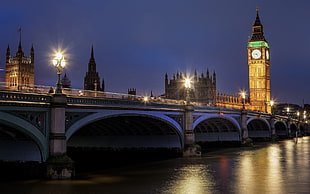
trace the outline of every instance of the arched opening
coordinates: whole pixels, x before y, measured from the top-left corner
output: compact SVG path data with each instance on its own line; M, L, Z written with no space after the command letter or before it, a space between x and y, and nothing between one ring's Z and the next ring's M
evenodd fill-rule
M0 124L0 160L9 161L35 161L42 162L42 155L41 151L39 147L36 143L30 136L11 126L1 123Z
M275 125L276 135L281 136L286 136L288 135L287 128L284 122L280 121L276 122Z
M176 129L172 126L161 120L153 117L142 116L136 115L117 115L119 116L106 117L102 119L97 120L82 127L73 134L68 141L68 146L98 147L114 147L118 148L125 147L123 148L140 147L162 147L171 148L175 147L180 148L182 147L182 139L180 135Z
M148 160L179 156L181 152L183 143L183 139L179 131L171 125L161 119L150 116L133 114L126 114L122 115L118 115L108 116L94 121L83 126L74 132L67 142L68 150L68 155L81 166L88 168L102 168L104 166L110 166L121 165L133 162L137 162L143 160Z
M208 118L199 123L194 129L196 141L199 142L210 142L229 141L240 141L240 132L238 128L233 122L228 119L221 117L215 117L211 118Z
M269 126L266 122L265 120L259 119L254 119L248 122L250 123L247 124L248 132L248 136L252 138L270 137L270 130Z

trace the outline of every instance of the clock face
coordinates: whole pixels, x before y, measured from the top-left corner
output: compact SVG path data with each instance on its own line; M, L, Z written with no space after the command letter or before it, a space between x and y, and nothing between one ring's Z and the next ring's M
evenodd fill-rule
M269 60L270 54L269 56L269 51L267 49L266 54L266 59Z
M261 53L260 50L256 49L252 51L252 57L255 59L259 59L261 57Z

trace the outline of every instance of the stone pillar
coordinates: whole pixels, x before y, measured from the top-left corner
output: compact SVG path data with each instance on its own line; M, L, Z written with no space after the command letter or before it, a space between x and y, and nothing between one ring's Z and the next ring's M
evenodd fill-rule
M272 114L270 118L270 122L271 132L271 136L275 136L276 135L275 124L275 115Z
M244 109L242 109L241 112L241 125L242 135L242 139L244 139L248 138L248 134L247 123L247 111Z
M74 174L73 162L66 154L67 149L65 131L65 112L67 103L65 95L61 94L55 94L52 99L51 108L51 124L49 138L49 157L46 162L47 166L47 178L54 179L70 179Z
M185 105L184 120L184 148L183 155L184 157L195 156L201 156L200 146L196 144L195 143L195 135L193 129L193 113L194 109L193 105L187 104Z
M184 124L185 128L184 133L184 144L187 145L191 145L195 143L195 136L193 130L193 116L192 114L194 109L192 105L185 105L185 109Z
M289 117L287 121L288 137L291 137L291 128L290 130L291 121Z
M67 103L66 100L66 96L64 95L54 95L52 99L51 119L50 140L50 156L56 156L61 155L66 153L66 147L65 126L65 107Z
M250 146L254 143L253 142L251 138L249 138L247 125L247 111L244 109L242 109L241 112L241 125L242 135L241 139L242 137L241 143L246 146Z

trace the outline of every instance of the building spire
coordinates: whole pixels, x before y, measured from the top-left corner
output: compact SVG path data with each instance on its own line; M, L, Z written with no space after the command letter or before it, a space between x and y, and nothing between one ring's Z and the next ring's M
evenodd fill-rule
M93 46L92 44L91 53L91 59L94 59L94 55Z
M21 44L21 39L22 35L21 34L22 30L21 26L18 30L19 34L19 41L18 50L16 54L16 55L20 57L24 56L24 55Z
M21 26L18 30L20 38L19 36L19 46L21 49L21 39L22 35L21 31L22 33L22 29Z
M94 57L94 51L93 46L92 44L91 51L91 55L88 66L88 71L91 72L96 72L96 63Z
M257 5L256 8L256 17L254 23L252 27L252 35L250 39L250 41L266 41L265 36L264 38L263 26L260 20L259 14L259 10Z

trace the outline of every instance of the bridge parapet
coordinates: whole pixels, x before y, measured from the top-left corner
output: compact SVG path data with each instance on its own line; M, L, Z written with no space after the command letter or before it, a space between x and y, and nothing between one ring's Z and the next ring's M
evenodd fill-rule
M15 91L0 91L0 102L3 103L15 103L40 104L47 104L51 102L51 96L47 94L32 93L28 93Z

